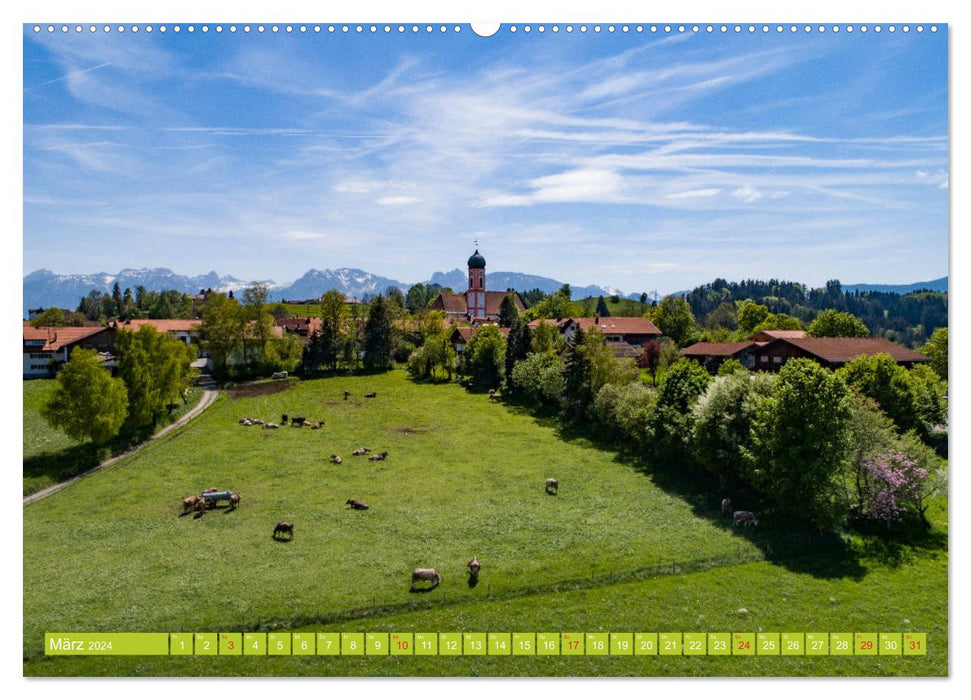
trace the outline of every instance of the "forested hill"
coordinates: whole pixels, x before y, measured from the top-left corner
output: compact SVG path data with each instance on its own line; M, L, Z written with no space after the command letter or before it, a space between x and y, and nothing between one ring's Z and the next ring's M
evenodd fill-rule
M771 314L785 313L798 319L805 325L809 324L820 310L831 308L851 313L863 321L874 336L881 336L912 347L922 344L936 328L948 326L947 292L917 291L904 294L882 291L846 291L838 280L829 281L825 287L811 289L800 283L776 280L747 280L735 283L717 279L711 283L694 289L684 295L696 319L704 325L706 317L725 302L733 303L748 300L765 305Z

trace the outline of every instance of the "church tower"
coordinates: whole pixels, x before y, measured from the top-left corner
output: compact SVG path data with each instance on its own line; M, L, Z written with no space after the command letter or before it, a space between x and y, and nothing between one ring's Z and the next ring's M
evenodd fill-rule
M486 294L485 271L486 262L476 247L474 254L469 258L468 263L469 285L466 293L467 311L469 318L484 318L486 314Z

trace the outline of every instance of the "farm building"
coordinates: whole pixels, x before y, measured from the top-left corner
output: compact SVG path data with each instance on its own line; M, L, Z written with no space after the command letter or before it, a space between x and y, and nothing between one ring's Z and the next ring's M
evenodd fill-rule
M99 350L105 360L110 360L114 347L114 335L112 329L98 326L64 327L45 327L35 328L25 323L23 327L23 378L51 377L58 367L68 361L72 350L77 347Z
M500 307L507 292L495 291L486 291L485 259L476 248L474 253L468 260L469 287L464 295L454 294L441 294L430 305L431 310L444 311L453 323L460 322L481 323L498 320L500 315ZM526 310L525 305L518 293L514 292L516 306L520 313Z
M755 366L756 354L761 346L759 343L742 341L744 342L727 342L723 343L703 342L696 343L683 349L680 354L684 357L697 361L714 375L722 363L730 358L737 359L744 367L751 369Z
M913 350L880 338L833 337L829 338L807 338L780 338L760 346L756 355L754 369L772 371L777 370L790 359L803 357L814 360L824 367L835 369L862 355L888 354L899 364L908 367L918 363L930 363L930 358Z
M635 358L641 354L641 347L647 342L660 339L662 333L649 319L641 317L578 317L554 320L548 319L537 319L529 323L531 330L535 330L541 323L550 323L556 326L562 337L568 342L572 340L578 328L585 333L594 327L598 328L605 337L608 347L615 356Z
M300 318L279 318L274 320L275 326L282 329L285 333L292 333L301 337L305 342L309 342L311 336L315 333L320 333L323 325L323 319L318 317L304 317Z

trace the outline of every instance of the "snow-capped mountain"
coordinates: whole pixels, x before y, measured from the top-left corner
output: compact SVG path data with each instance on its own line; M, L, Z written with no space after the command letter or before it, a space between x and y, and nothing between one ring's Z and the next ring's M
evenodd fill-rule
M321 296L324 292L335 289L350 297L362 298L367 295L374 295L385 292L388 287L396 287L405 292L412 285L354 268L339 268L334 270L326 269L322 270L312 269L291 284L278 286L271 290L270 298L274 300L287 299L312 299Z
M73 274L63 275L44 269L34 271L23 278L23 309L55 306L71 310L78 306L82 298L93 290L110 294L115 283L123 290L128 288L134 291L138 286L144 286L147 290L156 291L171 289L187 293L197 293L203 289L212 289L225 292L238 290L247 287L249 282L228 275L220 276L214 271L201 275L190 277L177 274L166 268L125 269L117 273Z

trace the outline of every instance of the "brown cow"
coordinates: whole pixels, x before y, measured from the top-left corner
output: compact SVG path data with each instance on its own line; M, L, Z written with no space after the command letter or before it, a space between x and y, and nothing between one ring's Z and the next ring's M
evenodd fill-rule
M199 496L189 496L191 497L184 498L182 502L182 515L186 514L194 510L198 510L203 503L203 499Z
M733 512L732 509L732 503L730 498L723 498L721 503L721 507L722 513L725 517L731 517Z
M350 505L352 509L359 510L366 510L370 508L367 503L359 501L352 499L347 499L346 504Z
M431 568L417 568L413 570L412 577L411 589L415 590L415 584L420 581L428 581L432 583L431 588L437 587L441 582L441 577L435 569Z
M234 492L230 496L229 501L230 505L230 509L234 509L238 507L240 503L240 495Z
M477 578L480 570L480 563L476 555L467 564L470 571L470 578Z
M289 540L294 539L294 524L291 522L278 522L273 531L273 539L277 539L283 536L284 534L289 535Z

